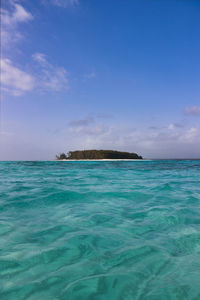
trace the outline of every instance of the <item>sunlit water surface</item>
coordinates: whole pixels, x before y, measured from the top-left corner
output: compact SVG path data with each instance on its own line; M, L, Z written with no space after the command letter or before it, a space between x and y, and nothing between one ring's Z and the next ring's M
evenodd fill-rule
M187 299L200 300L200 161L134 161L130 162L0 162L0 300L68 300L72 299L83 300L147 299L152 300Z

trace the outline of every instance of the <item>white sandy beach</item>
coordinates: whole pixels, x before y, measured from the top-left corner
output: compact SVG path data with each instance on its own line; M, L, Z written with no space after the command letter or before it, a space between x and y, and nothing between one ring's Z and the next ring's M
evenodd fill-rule
M117 161L115 162L120 161L135 161L133 162L138 161L146 161L149 159L79 159L81 160L75 159L77 160L69 159L65 159L61 160L54 160L57 161L72 162L79 161L77 162L88 161Z

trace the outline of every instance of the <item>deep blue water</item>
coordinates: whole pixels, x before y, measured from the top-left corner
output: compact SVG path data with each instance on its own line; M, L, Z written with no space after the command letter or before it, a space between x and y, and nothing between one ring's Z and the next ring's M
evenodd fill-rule
M0 300L68 300L72 299L83 300L116 300L148 299L146 300L200 299L200 161L165 161L101 162L0 162Z

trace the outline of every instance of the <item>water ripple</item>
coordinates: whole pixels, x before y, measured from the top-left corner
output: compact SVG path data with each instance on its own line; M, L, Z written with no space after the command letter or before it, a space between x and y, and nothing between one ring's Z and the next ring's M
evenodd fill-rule
M43 299L54 300L94 300L125 300L134 299L143 300L188 299L195 300L200 299L200 290L199 286L200 268L200 161L168 161L114 162L0 162L0 169L0 278L0 300L39 300Z

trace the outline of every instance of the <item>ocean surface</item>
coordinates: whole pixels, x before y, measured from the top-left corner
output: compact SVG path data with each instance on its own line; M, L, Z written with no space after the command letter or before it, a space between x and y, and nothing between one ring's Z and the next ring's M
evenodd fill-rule
M103 162L0 162L0 300L7 300L105 300L129 300L136 299L145 300L200 299L200 161L169 160L161 161Z

